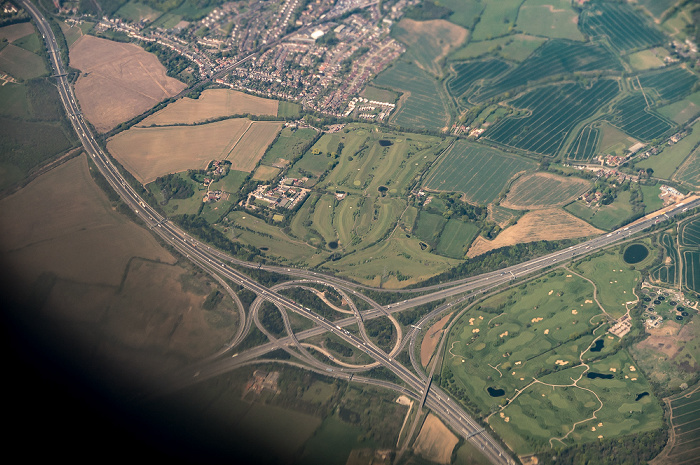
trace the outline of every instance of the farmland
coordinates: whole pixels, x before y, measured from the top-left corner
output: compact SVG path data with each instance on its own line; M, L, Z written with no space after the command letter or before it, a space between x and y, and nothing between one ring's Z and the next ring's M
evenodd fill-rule
M278 101L254 96L240 92L227 89L207 89L196 99L185 97L169 105L165 108L139 122L138 127L147 127L153 125L160 126L182 124L194 124L229 116L250 114L255 115L265 115L276 116L278 109Z
M277 139L269 148L261 160L262 163L273 166L284 166L302 155L305 148L314 138L317 134L316 130L305 128L299 129L283 128L280 132Z
M120 123L140 114L151 108L159 102L180 92L186 85L166 75L166 71L155 55L146 52L135 44L121 43L86 35L76 41L70 49L70 65L83 71L76 84L75 93L85 116L99 132L106 132Z
M700 246L700 220L697 219L683 224L681 232L681 244L684 246L695 247Z
M441 61L449 54L452 49L460 46L467 38L467 30L463 28L444 20L416 21L404 18L396 26L392 32L397 39L408 46L406 56L414 60L418 67L433 75L439 76L442 71Z
M560 240L597 235L603 231L589 225L585 222L560 209L543 209L529 212L521 217L516 224L508 227L491 241L479 236L472 244L468 251L467 257L470 258L478 256L492 250L521 243L543 240Z
M633 50L648 48L663 43L665 36L651 25L647 19L636 13L632 7L626 4L608 3L600 3L584 12L581 23L583 31L593 37L604 37L613 48L620 52L627 52Z
M35 78L46 74L47 70L43 59L39 56L14 44L10 44L0 50L0 70L19 80L25 80Z
M686 160L678 169L673 178L688 184L696 188L700 188L700 148L697 148L692 151Z
M673 124L656 113L649 110L649 104L647 99L643 93L636 93L626 97L616 104L610 114L604 117L614 126L633 137L645 141L649 141L653 139L661 137L673 128Z
M454 63L452 66L455 76L448 81L447 87L450 93L456 98L463 96L471 87L475 83L487 79L493 79L511 68L506 62L496 59L489 60L464 62L460 63Z
M549 156L556 155L570 132L578 123L594 115L598 109L614 98L620 92L617 80L599 80L589 88L575 84L549 85L535 89L510 102L514 108L531 110L530 117L507 118L497 123L485 132L484 137L499 144Z
M567 153L567 158L573 160L581 162L588 162L597 152L600 141L601 131L597 128L589 125L583 128L576 137L569 147Z
M450 113L446 102L446 98L437 82L427 73L406 61L400 60L390 68L379 75L373 82L376 86L389 88L402 93L391 121L399 127L436 130L441 130L449 125Z
M546 173L536 173L521 177L513 183L505 199L501 204L504 207L517 210L531 210L563 205L573 200L591 187L591 182L579 178L558 176Z
M177 126L146 128L133 128L110 139L107 146L111 153L142 183L147 183L162 175L192 169L203 169L212 160L228 160L232 162L232 170L251 171L279 130L282 123L261 121L255 122L241 118L194 126Z
M672 437L673 441L669 444L669 448L662 454L663 463L670 463L682 465L693 463L697 458L697 448L700 447L700 435L698 426L700 423L696 414L700 404L700 390L697 387L689 389L691 392L676 396L672 399L667 401L671 411L671 416L670 420L673 431Z
M511 61L520 62L527 58L547 40L545 38L532 36L524 34L514 34L490 40L486 40L477 42L471 41L468 44L452 53L449 58L452 60L464 60L481 57L488 54L500 57Z
M666 66L662 58L668 55L668 51L662 47L652 48L653 49L644 50L627 55L627 59L634 70L641 71Z
M696 92L683 99L668 105L657 108L658 113L678 124L684 124L695 116L700 114L700 92Z
M648 74L638 77L638 80L645 92L648 92L651 87L660 98L669 101L673 101L689 93L694 86L698 81L697 76L683 67L677 67L669 69L665 69L661 71Z
M520 8L517 18L517 27L524 32L532 35L583 41L585 39L577 27L578 21L578 14L571 8L571 2L564 0L525 0Z
M689 155L700 141L700 122L697 122L692 126L693 132L678 142L670 146L666 145L661 152L637 164L641 168L652 168L654 171L654 176L665 179L676 178L680 180L685 179L692 181L694 172L698 169L690 160ZM687 157L690 162L684 163ZM678 168L678 174L674 174Z
M453 192L463 192L468 202L477 205L485 205L493 201L516 174L536 168L535 163L524 158L506 154L497 150L458 140L449 151L445 153L430 171L426 177L422 187L431 190Z
M622 71L622 67L617 58L602 46L594 44L585 44L560 40L550 40L540 47L529 57L517 67L496 81L486 90L482 91L471 99L477 102L481 102L503 93L552 76L577 72L600 71Z
M443 384L457 398L467 399L482 412L491 426L517 454L530 453L541 447L555 447L655 429L662 425L662 410L650 395L635 401L636 394L652 391L649 384L635 366L627 353L619 350L619 338L605 334L606 326L599 307L594 303L593 284L565 270L558 271L503 292L478 303L464 314L451 329L445 349L442 373ZM605 378L590 379L589 372L606 374Z
M575 201L564 208L569 212L582 219L597 228L610 231L632 216L632 207L630 203L631 194L627 191L623 191L618 193L612 204L595 207L588 207L581 201Z
M473 34L473 40L481 40L494 38L508 33L515 23L522 0L488 0L485 5L480 17L480 21L476 24Z
M123 18L134 22L138 22L144 20L151 22L157 19L162 13L149 7L148 5L133 0L126 3L116 11L116 15Z

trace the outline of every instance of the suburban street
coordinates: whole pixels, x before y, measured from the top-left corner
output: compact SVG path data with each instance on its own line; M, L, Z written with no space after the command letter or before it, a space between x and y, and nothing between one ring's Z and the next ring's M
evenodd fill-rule
M300 352L289 350L292 355L306 354L298 362L284 362L330 376L382 386L418 400L425 399L425 405L454 430L475 445L495 464L511 464L515 462L508 452L445 391L427 382L427 376L417 365L415 374L392 357L408 344L413 348L422 325L467 298L486 293L514 280L586 255L626 239L658 223L700 205L700 198L694 198L608 234L602 235L562 250L503 269L471 277L416 289L390 292L419 293L424 294L382 307L366 298L372 309L361 312L354 310L353 315L336 321L331 321L279 293L276 289L265 287L232 266L251 268L282 274L301 281L293 284L316 283L334 287L351 296L361 289L373 289L344 279L308 270L253 263L240 260L194 239L145 202L125 179L98 144L81 113L71 86L66 76L57 42L48 22L33 4L26 0L19 0L20 5L30 13L45 41L62 103L85 151L111 186L146 226L181 254L214 276L234 282L256 294L258 298L247 315L243 316L238 334L232 338L236 342L243 340L257 319L257 309L263 300L307 318L315 324L313 328L293 334L287 320L285 325L290 335L232 355L234 349L174 374L164 388L174 390L226 373L251 363L260 362L261 358L277 349L295 347ZM358 350L364 352L376 362L363 368L379 365L391 371L404 385L356 375L360 370L322 362L312 356L300 345L300 341L327 332L332 333ZM457 299L438 306L401 337L392 353L388 354L374 345L364 334L363 321L403 311L421 305L453 297ZM344 328L354 324L361 328L360 335L354 335Z

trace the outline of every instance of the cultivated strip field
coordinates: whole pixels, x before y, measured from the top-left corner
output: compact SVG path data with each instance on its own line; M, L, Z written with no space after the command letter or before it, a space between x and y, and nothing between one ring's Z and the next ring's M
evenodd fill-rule
M655 93L661 98L665 100L672 101L690 92L691 90L698 81L698 77L693 73L682 67L676 67L671 69L667 69L639 77L639 82L646 93L649 92L650 88L654 89Z
M510 69L510 65L504 61L497 59L490 59L481 61L472 61L453 64L452 68L455 74L453 78L448 81L447 87L450 92L455 98L459 98L468 91L473 84L485 79L490 79L495 77Z
M397 108L392 118L392 122L401 127L423 129L441 130L448 125L450 116L443 96L438 84L434 78L425 72L402 60L378 76L373 83L381 87L387 87L399 91L403 94L399 100Z
M70 65L86 73L79 77L75 87L75 92L84 115L98 131L105 132L151 108L159 102L178 93L187 86L183 83L167 76L165 68L154 55L133 44L115 42L86 35L76 41L70 49Z
M688 465L696 463L700 449L700 390L696 387L693 392L676 396L671 400L667 400L670 410L672 431L670 449L666 449L658 459L651 463L657 464L661 463L679 465Z
M636 93L625 98L616 104L611 114L605 117L611 124L631 136L644 141L649 141L655 138L660 138L673 127L672 123L649 109L649 103L646 97L641 93Z
M490 241L480 236L473 242L467 254L467 258L472 258L498 248L517 244L542 240L558 240L592 236L602 233L602 230L595 228L584 221L570 214L563 210L554 208L538 210L526 213L515 225L509 227L500 233L495 239Z
M603 46L594 44L585 44L560 40L550 40L539 48L519 66L508 73L487 88L482 90L470 99L476 102L482 102L505 92L551 76L576 72L595 71L622 71L622 67L617 58Z
M176 126L149 128L133 128L116 136L108 141L107 148L140 182L146 184L165 174L180 172L189 169L204 169L210 161L227 159L232 162L231 170L244 171L251 171L279 130L282 122L252 122L245 118L226 120L197 126Z
M147 127L151 125L193 124L228 116L249 114L254 115L265 115L276 116L278 109L278 101L259 97L228 89L206 89L197 100L185 97L171 104L140 122L138 127Z
M456 142L449 152L445 153L427 175L423 188L436 191L463 192L467 201L472 204L485 205L494 200L510 180L517 174L535 168L535 163L527 159L511 155L489 148L460 140Z
M519 178L513 184L505 199L500 203L504 207L517 210L532 210L564 205L570 202L590 188L591 183L583 179L571 177L563 177L547 173L534 173Z
M677 171L673 176L673 178L691 185L696 188L700 188L700 147L699 147L692 151L684 163L679 167Z
M572 129L580 122L594 115L597 110L610 101L619 93L618 81L605 79L598 81L588 88L575 84L549 85L535 89L514 100L510 101L510 105L516 108L530 110L530 116L507 118L495 124L484 133L485 138L503 145L549 156L556 155Z
M665 36L659 31L651 26L647 20L636 12L630 5L618 3L601 3L595 5L592 9L586 10L582 16L582 30L592 37L605 37L611 46L620 52L651 47L663 43Z
M578 161L588 161L596 154L601 138L601 131L598 129L590 126L586 126L581 131L569 147L566 158Z

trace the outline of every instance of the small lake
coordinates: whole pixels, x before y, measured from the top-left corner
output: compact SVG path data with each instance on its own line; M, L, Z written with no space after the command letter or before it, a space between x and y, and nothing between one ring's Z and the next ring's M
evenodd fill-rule
M393 145L393 142L389 140L383 139L378 141L380 146L382 146L384 147Z
M596 378L605 379L613 379L614 375L610 374L603 374L595 372L590 372L585 376L590 379L598 379Z
M649 253L649 251L647 247L641 244L632 244L624 250L623 259L624 261L629 264L639 263L647 257Z
M647 392L643 392L639 394L636 397L635 401L638 401L644 397L649 395L649 393Z
M600 339L598 341L597 339L593 347L591 347L590 351L593 352L599 352L603 349L604 345L604 340Z
M501 397L505 394L505 390L491 387L487 387L487 391L491 397Z

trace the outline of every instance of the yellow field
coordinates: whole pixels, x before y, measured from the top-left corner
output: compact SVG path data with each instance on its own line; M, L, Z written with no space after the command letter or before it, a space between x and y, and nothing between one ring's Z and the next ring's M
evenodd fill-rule
M414 444L414 451L418 454L431 461L446 465L450 463L451 455L454 448L458 441L457 437L435 416L431 413L427 417Z
M522 176L513 183L505 199L501 204L504 207L516 210L530 210L554 207L567 204L589 189L591 185L590 181L579 178L558 176L553 174L540 172Z
M264 165L260 165L255 171L253 175L253 179L261 181L267 181L272 179L281 171L277 168Z
M70 65L83 71L76 84L75 92L84 115L100 132L105 132L151 108L159 102L178 93L187 86L183 83L166 75L166 70L154 55L133 44L121 43L86 35L79 38L70 48Z
M231 161L233 170L251 172L281 127L281 122L253 122L244 118L237 118L196 126L177 126L150 128L133 128L114 137L108 141L107 148L114 157L141 182L146 184L165 174L180 172L190 169L204 169L210 161L227 159Z
M467 254L467 258L471 258L501 247L542 240L557 240L584 237L603 233L603 231L595 228L565 211L560 209L553 208L528 212L514 225L504 230L492 241L487 240L480 236L472 244Z
M165 108L143 120L138 126L145 127L152 125L192 124L227 116L248 114L255 115L266 115L277 116L278 101L254 96L228 89L209 89L202 92L198 99L183 98L169 105Z

